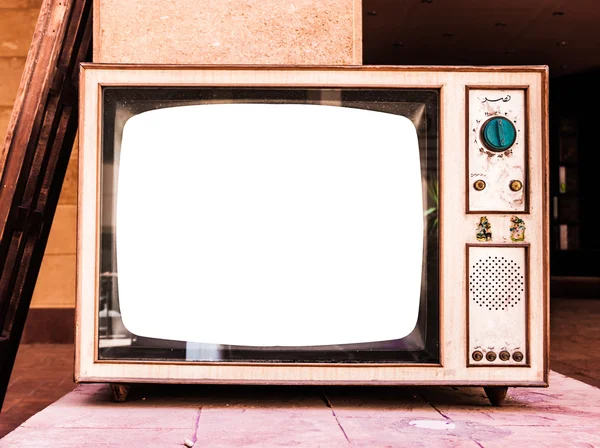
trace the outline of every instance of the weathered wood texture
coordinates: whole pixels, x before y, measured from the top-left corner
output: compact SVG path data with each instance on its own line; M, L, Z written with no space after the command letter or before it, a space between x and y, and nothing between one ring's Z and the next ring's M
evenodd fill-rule
M91 58L92 22L92 0L46 0L42 6L29 52L0 158L0 273L0 405L3 400L33 293L77 129L78 111L78 84L79 64Z
M32 309L38 309L34 316L58 318L59 314L55 313L53 309L70 309L73 315L75 306L76 237L78 146L75 142L62 187L39 274L36 283L27 319L32 320ZM0 4L0 150L2 149L27 56L43 1L39 0L2 0ZM46 328L58 329L62 334L73 333L71 320L58 320L51 322L45 319L48 324ZM37 332L27 334L27 328L32 329L32 325L26 324L21 343L28 337L30 342L36 342L30 336L44 336ZM38 340L38 342L50 342L56 338Z

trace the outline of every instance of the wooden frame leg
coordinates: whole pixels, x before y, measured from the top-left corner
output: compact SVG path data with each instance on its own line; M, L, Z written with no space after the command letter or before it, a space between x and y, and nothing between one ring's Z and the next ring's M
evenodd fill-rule
M131 386L117 383L110 383L111 394L113 401L118 403L122 403L126 401L130 391Z
M489 386L483 388L492 406L501 406L505 399L507 393L508 387L506 386Z

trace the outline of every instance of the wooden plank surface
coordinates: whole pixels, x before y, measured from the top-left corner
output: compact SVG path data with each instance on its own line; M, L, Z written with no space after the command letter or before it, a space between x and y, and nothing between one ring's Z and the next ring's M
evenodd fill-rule
M78 109L77 99L79 64L91 58L92 20L92 0L45 0L41 9L0 157L0 328L0 405L3 400L35 285L77 129Z

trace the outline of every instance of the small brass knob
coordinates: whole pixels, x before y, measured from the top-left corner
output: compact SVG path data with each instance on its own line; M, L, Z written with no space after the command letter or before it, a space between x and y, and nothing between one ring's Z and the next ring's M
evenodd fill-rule
M509 186L511 190L516 192L521 190L523 186L521 181L517 180L512 180L509 185Z
M478 362L482 360L483 358L483 354L481 351L477 350L472 353L472 356L473 360Z
M478 180L476 180L473 185L474 189L478 191L483 191L481 190L485 189L486 185L485 181L484 181L480 179Z
M491 351L486 353L486 357L487 361L491 362L495 361L497 356L495 352Z
M519 351L515 351L512 356L514 361L516 362L520 362L523 361L524 357L523 353Z
M499 355L500 360L505 361L509 361L511 356L509 352L504 350L500 352Z

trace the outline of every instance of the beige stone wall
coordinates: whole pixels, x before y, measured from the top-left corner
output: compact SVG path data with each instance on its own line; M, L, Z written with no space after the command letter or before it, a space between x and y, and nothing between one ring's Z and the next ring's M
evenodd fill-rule
M349 65L362 64L361 0L182 0L167 2L156 0L125 1L121 0L95 0L95 29L94 46L95 62L207 64L268 64ZM75 306L77 183L77 148L74 148L32 302L32 308L68 308ZM3 144L9 119L42 0L0 0L0 140Z
M31 308L66 308L75 306L75 262L77 179L77 152L75 148L64 184L41 270L36 286ZM0 0L0 141L4 144L5 135L33 32L37 19L42 0Z
M362 61L362 0L179 0L175 1L153 0L126 1L122 0L95 0L94 62L127 63L217 64L351 65L360 65Z

